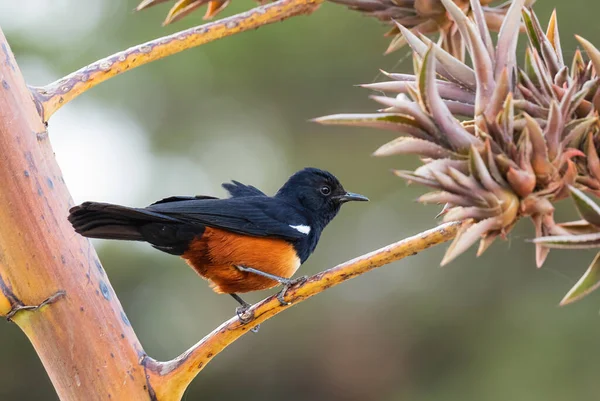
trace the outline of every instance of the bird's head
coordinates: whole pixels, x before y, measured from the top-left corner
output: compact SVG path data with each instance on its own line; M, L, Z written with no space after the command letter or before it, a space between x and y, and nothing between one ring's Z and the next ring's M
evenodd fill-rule
M365 196L349 192L347 192L337 178L329 172L314 168L305 168L292 175L275 196L298 204L310 214L313 220L322 224L323 227L332 220L339 211L342 204L351 201L369 201Z

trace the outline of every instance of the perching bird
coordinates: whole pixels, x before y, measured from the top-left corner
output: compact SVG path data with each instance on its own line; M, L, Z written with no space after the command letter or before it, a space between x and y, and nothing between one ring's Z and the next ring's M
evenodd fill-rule
M291 176L272 198L256 188L234 181L222 185L230 194L232 198L222 199L209 196L182 197L178 196L163 199L144 208L134 208L104 203L86 202L70 210L69 220L77 233L90 238L143 241L164 252L182 257L200 275L209 281L215 292L229 294L240 303L237 313L240 318L250 305L236 294L271 288L279 284L285 285L278 298L282 304L286 304L283 297L289 287L305 277L295 280L291 279L301 264L305 262L315 249L324 228L335 217L343 203L350 201L368 201L365 196L346 192L336 177L328 172L314 168L306 168Z

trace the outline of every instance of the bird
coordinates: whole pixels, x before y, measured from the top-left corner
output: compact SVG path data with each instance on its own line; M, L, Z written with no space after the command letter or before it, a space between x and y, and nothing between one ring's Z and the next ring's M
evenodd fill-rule
M273 196L269 196L255 187L234 180L221 184L231 197L221 198L210 196L173 196L162 199L143 208L138 208L98 202L85 202L70 209L68 219L76 233L88 238L147 242L157 250L180 257L203 278L207 280L216 293L230 294L239 304L235 312L242 323L252 320L244 317L250 306L239 294L284 285L276 297L282 305L286 305L285 294L290 287L306 280L306 276L291 279L298 269L314 251L324 229L338 213L343 203L354 201L368 201L368 197L346 191L338 179L331 173L317 168L307 167L293 174Z

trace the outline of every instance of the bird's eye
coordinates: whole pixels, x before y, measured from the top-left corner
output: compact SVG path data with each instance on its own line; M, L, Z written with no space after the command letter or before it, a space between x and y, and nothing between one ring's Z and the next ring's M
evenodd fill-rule
M331 192L331 188L330 187L325 185L326 186L321 187L320 191L322 195L328 196Z

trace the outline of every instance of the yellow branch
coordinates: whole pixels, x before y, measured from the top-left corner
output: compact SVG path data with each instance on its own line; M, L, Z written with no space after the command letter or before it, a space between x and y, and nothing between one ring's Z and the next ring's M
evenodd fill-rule
M458 222L451 222L400 241L354 259L313 276L304 283L290 289L286 295L286 300L289 304L282 307L274 295L254 305L249 311L254 314L254 320L242 325L237 317L228 320L187 351L175 359L167 362L159 362L147 357L142 361L150 384L156 394L156 399L160 401L179 401L188 385L210 360L254 326L267 320L294 305L345 281L387 264L415 254L428 248L453 239L462 224Z
M74 72L59 80L42 87L30 87L31 91L38 104L38 108L45 122L61 107L89 89L119 74L139 66L206 43L265 25L281 21L294 16L310 14L325 0L280 0L274 3L257 7L245 12L213 22L198 26L135 46L95 62Z

